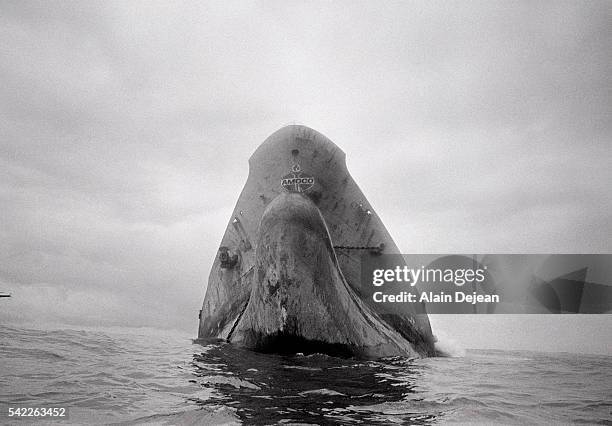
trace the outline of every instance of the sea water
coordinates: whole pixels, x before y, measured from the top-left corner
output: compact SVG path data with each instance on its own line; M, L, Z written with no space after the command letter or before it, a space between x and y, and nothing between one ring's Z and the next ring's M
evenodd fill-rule
M213 342L203 345L192 343L192 336L178 332L128 328L25 327L0 325L0 421L7 424L33 422L32 418L8 417L8 407L67 407L68 418L59 422L66 424L102 423L187 424L346 424L527 423L563 423L612 424L612 356L488 350L468 350L460 357L412 360L393 358L371 361L335 358L319 354L285 356L250 352L222 342Z

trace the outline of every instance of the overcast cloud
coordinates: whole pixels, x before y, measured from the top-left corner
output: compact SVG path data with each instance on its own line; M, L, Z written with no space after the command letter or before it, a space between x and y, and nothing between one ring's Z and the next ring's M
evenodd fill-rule
M592 253L611 252L612 218L612 7L610 1L568 2L214 2L33 2L0 0L0 289L14 294L1 302L1 321L39 321L179 327L195 331L210 267L228 219L248 173L247 160L258 144L279 127L292 123L305 124L325 134L345 151L350 171L404 252L541 252ZM610 316L598 328L609 331Z

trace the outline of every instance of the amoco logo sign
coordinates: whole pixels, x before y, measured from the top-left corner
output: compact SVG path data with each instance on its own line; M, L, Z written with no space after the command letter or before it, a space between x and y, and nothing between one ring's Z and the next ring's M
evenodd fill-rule
M315 182L314 177L313 177L302 172L300 166L296 163L292 168L292 172L282 177L281 181L281 185L287 190L291 192L303 192L307 190L313 186Z

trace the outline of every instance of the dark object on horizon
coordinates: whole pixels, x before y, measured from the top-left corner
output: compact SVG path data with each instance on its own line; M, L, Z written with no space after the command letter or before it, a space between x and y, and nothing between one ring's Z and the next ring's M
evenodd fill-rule
M423 304L404 304L395 311L378 312L364 300L360 289L361 257L400 252L390 235L347 170L344 153L326 137L308 127L292 125L281 129L270 136L249 159L249 176L232 215L210 274L205 298L200 315L198 339L220 338L237 345L262 352L303 353L321 352L335 355L374 358L388 356L418 357L435 355L434 342L428 318Z
M4 293L0 292L0 298L6 298L11 297L11 295L7 293Z

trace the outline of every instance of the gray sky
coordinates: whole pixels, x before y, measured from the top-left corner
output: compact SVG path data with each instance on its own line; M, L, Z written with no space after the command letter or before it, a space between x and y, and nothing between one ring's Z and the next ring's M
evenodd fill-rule
M247 160L258 144L279 127L293 122L307 125L325 134L346 152L348 168L404 252L507 252L612 253L612 149L612 5L609 1L561 2L205 2L33 2L0 0L0 290L12 291L14 298L1 300L0 319L179 327L195 332L209 270L228 219L248 172ZM485 330L512 329L526 345L550 335L551 326L525 328L529 320L519 318L481 326ZM590 350L609 352L611 315L583 322L601 336ZM450 335L460 335L457 323L442 319L434 320L434 327ZM568 349L581 349L571 338Z

